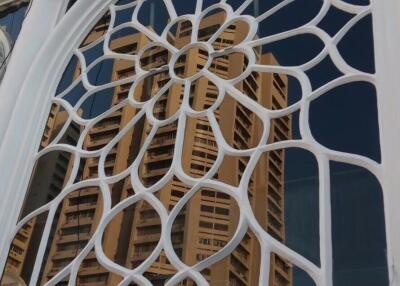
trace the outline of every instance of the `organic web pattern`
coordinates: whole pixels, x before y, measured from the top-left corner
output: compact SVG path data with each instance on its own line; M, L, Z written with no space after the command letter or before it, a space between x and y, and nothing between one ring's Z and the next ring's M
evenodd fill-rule
M58 206L68 194L83 188L99 187L103 200L103 213L97 229L79 255L45 285L55 285L69 275L69 285L74 285L79 268L85 257L94 247L99 263L109 271L123 277L122 285L133 283L141 285L152 285L143 274L163 251L171 263L178 271L165 285L176 285L188 277L198 285L209 285L200 272L230 254L243 238L248 229L254 232L261 246L262 259L259 285L268 285L269 254L275 253L307 272L318 286L332 285L331 210L329 188L329 162L334 161L351 164L365 168L380 178L380 165L371 159L358 155L335 151L323 146L313 138L308 121L310 103L334 88L351 82L362 81L374 84L376 75L363 72L349 65L340 54L337 45L351 28L371 13L371 6L353 5L340 0L324 0L319 12L311 21L299 27L281 33L259 38L257 36L259 24L296 0L284 0L268 11L261 11L258 16L246 14L247 8L255 3L251 0L246 0L235 10L224 0L203 8L203 0L197 0L194 14L178 16L172 1L164 0L157 3L165 6L171 20L160 35L139 22L138 15L146 0L113 2L109 5L110 21L107 31L100 37L89 45L77 48L73 53L79 60L81 73L68 88L55 96L53 103L62 106L69 114L67 122L54 140L37 154L37 159L55 150L68 152L73 155L74 163L70 177L63 190L53 201L31 213L19 222L13 237L22 226L41 213L49 212L36 262L42 262L47 241ZM294 147L308 150L317 158L319 171L320 237L320 267L275 239L262 228L252 211L247 190L250 178L262 154L269 151ZM179 212L201 187L211 188L227 194L235 200L241 212L237 229L231 241L215 254L192 266L185 265L175 252L171 240L171 228ZM125 209L139 201L146 201L157 211L162 223L161 239L151 255L139 266L132 270L111 261L104 252L102 244L103 233L111 220ZM279 110L268 109L250 98L235 86L254 72L287 74L300 82L302 95L298 102ZM218 145L218 156L213 166L204 177L195 178L187 174L182 167L182 156L187 118L207 117ZM259 144L253 148L242 150L235 149L225 140L214 113L226 97L230 97L254 113L263 123L263 132ZM316 36L323 42L324 46L320 53L309 61L296 66L260 65L254 49L283 39L305 34ZM151 186L145 186L140 179L140 164L158 129L177 121L176 143L171 166L161 180ZM105 169L106 157L116 145L143 117L152 127L134 162L125 170L115 175L107 175ZM84 148L85 139L92 127L116 111L129 105L139 110L129 123L105 146L99 150L89 151ZM101 114L91 119L83 119L80 109L85 101L98 92L125 84L131 84L128 97ZM108 59L120 59L134 62L135 74L125 78L95 86L88 75L96 65ZM300 110L300 127L301 139L282 141L268 144L271 120L289 115ZM110 43L113 34L130 27L145 35L152 42L135 54L123 54L112 51ZM214 104L204 110L199 111L192 109L189 100L192 82L204 76L218 88L219 94ZM244 54L248 60L247 68L238 76L232 79L223 79L209 69L214 58L228 55L233 53ZM250 158L238 187L221 182L214 178L225 156L246 156ZM182 55L194 46L207 51L209 59L203 69L188 78L175 74L175 64ZM182 84L184 88L182 104L172 117L164 119L155 118L153 110L157 101L174 84ZM191 188L170 213L154 194L175 176ZM343 75L314 90L306 73L329 55L336 67ZM238 45L219 50L214 49L213 43L225 29L238 20L248 23L250 28L247 35ZM143 102L135 98L135 90L142 81L160 71L168 73L170 81L149 99ZM226 14L226 21L207 42L198 42L198 31L201 20L204 16L216 9L222 9ZM332 37L318 26L332 7L351 14L352 18ZM167 40L168 33L175 24L183 20L192 22L191 43L180 50ZM165 65L149 70L143 68L140 60L143 54L153 47L162 47L168 50L172 56ZM135 194L112 206L110 185L130 176ZM99 158L98 177L82 181L77 180L81 158ZM76 146L60 143L61 138L72 121L84 127ZM72 106L64 97L79 84L83 84L87 92ZM102 42L104 53L87 65L84 53ZM115 25L117 12L132 8L132 21ZM30 285L35 285L39 275L41 263L36 263Z

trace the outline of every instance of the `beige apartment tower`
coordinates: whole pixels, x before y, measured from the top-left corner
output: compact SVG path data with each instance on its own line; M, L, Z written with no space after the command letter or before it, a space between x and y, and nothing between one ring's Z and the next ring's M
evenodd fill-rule
M21 218L50 201L60 193L64 184L64 180L70 168L70 163L71 155L65 152L52 152L39 159L35 167L30 183L26 201L30 203L24 207ZM34 261L31 253L35 252L42 227L45 222L45 217L39 216L26 223L19 231L12 242L5 270L6 275L25 278L29 275L30 269L33 265ZM50 112L42 139L40 143L40 149L46 147L58 134L68 118L67 111L62 111L58 105L53 105ZM71 125L70 127L61 138L61 142L71 144L76 144L80 131L76 125Z
M193 265L216 252L227 244L235 231L238 222L239 210L233 199L218 190L202 188L190 201L177 217L172 230L172 240L176 253L186 264ZM41 284L52 278L75 257L86 244L95 230L102 213L102 199L98 188L85 188L72 193L64 200L54 236L43 269ZM106 230L103 244L106 255L129 268L134 268L146 259L154 249L160 239L161 222L156 211L147 203L140 202L133 207L117 216ZM285 238L284 209L284 151L273 151L262 157L251 178L248 190L250 200L258 221L273 237L283 242ZM233 253L209 269L205 269L202 273L211 285L258 286L260 259L260 248L254 234L249 231ZM254 113L227 95L222 104L214 113L226 141L234 148L246 149L256 146L259 142L263 126ZM202 177L209 171L218 155L218 147L207 117L187 120L182 163L185 172L192 177ZM177 122L159 128L145 154L139 171L142 183L147 186L151 186L161 179L170 168L174 152ZM272 109L287 107L287 78L281 75L252 73L236 87L245 94L262 105ZM107 175L116 174L127 168L134 159L152 127L144 120L140 120L112 150L107 157L105 165ZM98 150L106 145L132 118L138 111L128 106L116 111L91 129L84 143L85 150ZM111 274L98 263L92 250L82 264L78 277L77 285L117 285L121 278ZM206 78L200 78L192 84L189 101L194 110L204 110L213 105L218 97L218 88ZM242 73L248 63L243 55L236 53L216 59L209 70L223 79L233 78ZM169 118L179 109L183 99L183 86L174 84L157 102L154 108L154 116L160 119ZM238 185L248 162L248 157L226 157L214 178L234 186ZM175 71L178 76L193 74L202 68L207 60L207 54L200 49L192 49L175 65ZM270 286L292 286L292 266L276 255L271 255ZM170 182L157 192L157 197L170 211L190 188L174 177ZM169 82L168 71L161 70L154 73L137 88L134 97L145 101ZM176 271L163 253L144 275L156 286L163 285ZM123 53L136 53L148 43L148 38L138 33L119 37L111 42L112 50ZM246 23L235 23L222 33L214 44L215 49L226 48L239 43L247 33ZM140 59L142 67L149 70L166 64L171 57L164 48L153 48ZM270 143L291 138L291 121L289 117L273 121L271 126ZM224 15L214 14L203 19L199 32L199 41L207 40L217 31ZM169 41L180 48L190 42L191 26L189 22L181 22L174 33L169 35ZM112 196L114 204L134 193L129 178L112 186ZM133 62L115 60L113 67L113 80L134 75ZM98 158L83 160L80 180L96 177L98 170ZM130 84L115 87L112 97L112 105L116 105L128 95ZM278 64L273 55L256 50L259 64ZM96 27L86 40L88 44L104 32L104 23ZM183 281L182 285L195 285L190 281ZM67 285L68 281L63 281L57 285Z
M236 229L239 212L232 199L223 193L210 189L202 189L190 201L186 208L178 216L172 229L172 241L176 252L186 264L192 265L213 254L227 244ZM250 181L249 194L255 213L259 215L259 220L272 236L281 241L285 240L284 221L284 151L274 151L261 159ZM206 269L202 272L211 285L258 285L260 258L260 250L254 234L248 233L242 242L230 256L210 269ZM209 171L218 154L218 147L209 123L206 117L187 121L182 163L184 170L193 177L202 177ZM232 146L238 149L248 149L258 144L262 130L261 122L257 121L254 114L239 103L227 96L215 114L226 141ZM148 257L159 241L161 226L157 213L145 202L135 208L127 264L131 267L137 266ZM177 124L172 124L159 129L144 158L140 175L145 185L153 185L167 172L172 162ZM273 109L280 109L287 106L287 78L276 74L262 74L253 73L237 87L245 94L264 106ZM215 101L218 95L217 87L205 78L201 78L192 85L190 101L193 110L203 110L209 108ZM242 73L247 63L245 57L240 54L234 54L214 61L210 70L222 78L233 78ZM228 157L223 163L217 174L217 179L235 186L238 185L248 161L246 157ZM207 56L200 48L189 52L175 67L176 74L182 76L195 74L207 62ZM182 103L183 87L175 86L155 105L155 112L160 111L159 117L166 118L172 116ZM271 286L291 285L292 270L289 264L276 255L271 255ZM157 194L167 209L172 209L189 188L175 178ZM219 37L214 45L216 49L222 49L239 43L247 33L246 24L239 23L231 26ZM165 255L161 255L146 274L154 285L162 285L174 272ZM274 121L271 127L270 142L289 139L291 135L291 122L289 117ZM223 15L215 14L202 21L199 33L199 41L208 40L218 28ZM191 25L184 21L178 27L174 45L180 48L190 41ZM263 54L257 50L260 64L278 64L272 54ZM162 58L163 49L159 49L157 57ZM186 280L182 285L195 285ZM144 132L143 137L151 130L147 127Z

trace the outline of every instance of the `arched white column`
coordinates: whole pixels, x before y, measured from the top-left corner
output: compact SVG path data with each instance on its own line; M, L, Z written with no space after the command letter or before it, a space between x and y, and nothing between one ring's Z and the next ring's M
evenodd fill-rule
M72 51L89 31L93 23L101 17L111 0L79 0L68 13L60 20L61 11L65 10L66 0L35 0L18 40L0 92L0 227L4 235L0 235L0 268L5 263L10 235L14 229L33 167L35 156L50 107L50 100L55 91L63 70L67 64ZM400 100L396 93L400 90L400 81L397 77L397 70L400 65L400 42L398 30L400 26L400 6L397 0L373 0L372 12L374 21L378 99L383 169L381 180L384 190L388 248L388 258L392 285L399 285L400 237L400 220L399 215L400 193L397 189L400 185L399 166L400 158L398 148L400 141L400 133L396 129L400 124L399 108Z
M400 2L396 0L372 0L375 50L375 58L377 78L376 86L378 95L378 103L380 130L380 135L382 158L382 172L383 176L382 186L384 194L388 262L389 272L390 286L400 285L400 75Z
M61 12L65 10L67 0L34 0L22 27L0 89L0 198L0 219L0 268L2 270L7 257L9 238L17 221L34 164L34 156L38 149L42 133L51 104L50 99L54 93L64 68L68 62L68 53L88 31L95 18L101 16L98 11L109 4L110 0L78 1L64 17L60 19Z

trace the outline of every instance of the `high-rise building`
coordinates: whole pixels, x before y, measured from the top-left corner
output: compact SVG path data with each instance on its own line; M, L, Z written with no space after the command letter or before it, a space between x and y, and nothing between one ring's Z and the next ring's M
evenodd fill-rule
M39 207L46 204L57 196L61 192L67 174L70 169L71 155L65 152L52 152L39 159L36 165L29 185L29 189L26 200L27 202L20 217L23 217ZM33 219L24 225L17 234L12 243L6 265L5 272L8 275L25 278L30 276L29 272L34 263L34 257L28 254L36 252L42 229L46 218L42 216ZM57 135L66 122L68 115L66 111L61 111L59 105L53 105L50 111L50 113L40 145L40 149L46 147ZM72 144L76 144L80 133L79 127L73 124L70 127L61 138L61 142Z
M233 199L223 192L203 187L190 201L177 217L172 230L172 240L176 253L186 263L192 265L216 252L227 244L234 233L239 219L239 210ZM102 198L98 188L85 188L69 194L63 202L56 228L46 260L42 277L42 284L56 275L60 270L71 262L86 244L95 230L102 213ZM130 268L137 266L147 258L159 241L161 234L161 222L156 211L147 202L139 202L131 210L122 212L108 227L104 236L103 247L107 256ZM285 241L284 208L284 151L271 151L261 158L250 180L248 191L251 204L260 223L270 234L280 241ZM260 261L260 247L254 234L250 230L240 244L230 255L209 269L202 272L211 285L257 285ZM264 127L255 114L227 94L222 103L214 113L226 142L236 149L247 149L258 145ZM191 118L187 122L182 160L183 171L194 177L202 177L210 170L218 154L218 146L208 118ZM159 128L145 154L139 170L142 183L147 186L153 185L163 177L171 166L174 150L177 126L175 122L169 125ZM271 109L278 109L287 106L287 77L277 74L253 73L235 86L255 101ZM135 157L150 132L151 125L143 119L116 144L107 157L104 171L109 175L119 173L128 167ZM153 70L152 76L143 81L135 91L134 98L143 101L155 95L169 80L168 70L154 69L167 64L170 58L168 51L159 46L146 51L139 60L143 69ZM126 106L109 115L91 129L84 143L85 150L98 150L103 147L130 121L137 111L132 107ZM119 280L118 276L112 275L97 262L94 251L91 251L82 264L78 274L77 285L115 285ZM191 85L189 102L194 110L209 109L218 98L218 87L202 76ZM223 79L233 78L241 74L248 65L247 58L240 52L214 59L209 70ZM184 96L184 87L175 83L165 94L161 95L154 107L154 116L160 119L170 118L179 108ZM248 161L248 157L226 156L214 178L235 186L239 184ZM207 52L198 47L190 50L176 62L175 73L182 78L195 74L204 67L208 57ZM190 188L175 177L155 194L170 211ZM111 44L111 50L123 53L136 53L145 47L149 40L141 33L113 37ZM292 269L290 265L274 253L271 257L270 286L291 286ZM247 34L247 23L237 22L228 27L213 44L216 50L239 44ZM174 269L163 252L144 275L155 285L161 285L174 274ZM269 142L285 140L291 137L291 118L287 117L272 121ZM209 40L220 26L223 16L220 12L202 19L199 31L199 41ZM175 33L169 35L169 41L180 48L189 43L192 27L188 21L179 23ZM112 69L113 80L134 75L133 62L115 60ZM113 204L129 196L134 192L128 178L112 187ZM89 158L82 161L82 170L79 179L84 180L98 176L98 158ZM115 87L112 97L112 105L116 105L128 95L130 84ZM95 27L84 43L90 43L104 33L106 20ZM263 54L261 50L255 50L260 64L278 65L272 54ZM182 285L194 285L189 281L183 281ZM67 285L67 280L57 285ZM94 112L90 106L88 113Z
M102 199L98 188L93 187L79 190L68 195L63 202L61 214L56 227L56 235L54 239L46 262L42 279L43 283L53 277L58 271L71 262L85 245L94 231L102 213ZM105 146L130 120L135 114L135 109L127 106L118 110L94 126L89 132L84 144L84 148L89 151L98 150ZM133 135L132 130L109 152L105 164L105 171L107 175L118 173L127 168L130 147ZM79 274L77 284L82 285L94 283L98 285L108 285L107 281L111 278L106 270L100 266L96 260L94 252L91 252L86 259ZM135 53L148 42L147 38L139 34L114 38L110 47L114 52L129 53ZM111 80L115 80L134 75L134 68L131 61L114 61L113 66L113 76ZM79 180L85 180L98 176L98 158L89 158L82 162L82 171ZM116 105L127 96L130 86L129 84L117 86L112 97L112 105ZM83 45L90 44L101 35L106 27L107 19L96 26ZM105 237L105 252L111 256L115 255L117 246L114 238ZM90 107L82 111L87 116L92 116L93 111L93 102ZM119 230L108 228L109 232L114 233ZM66 280L58 285L68 284ZM115 227L120 227L117 223Z
M239 218L239 212L232 198L216 190L202 188L178 216L172 229L172 240L176 252L185 263L192 265L216 252L228 243L234 232ZM260 222L270 234L280 241L284 241L284 166L284 151L275 151L262 158L251 178L248 191L251 202ZM253 233L249 232L243 241L230 256L210 269L203 270L203 274L212 285L257 285L259 273L260 249ZM257 145L262 133L262 125L251 111L227 95L215 115L226 141L232 146L238 149L248 149ZM187 121L182 163L184 170L193 177L203 177L210 169L218 154L218 147L209 123L206 117ZM155 210L147 202L142 202L135 208L127 264L133 268L145 260L156 246L160 238L161 223ZM143 161L140 175L145 185L153 185L167 172L172 162L177 124L172 124L159 129L147 151ZM287 78L277 74L264 74L252 73L249 77L236 86L254 100L271 109L280 109L287 106ZM218 95L218 88L206 78L201 78L192 85L189 102L194 110L203 110L212 106ZM234 54L216 59L212 64L210 70L222 78L229 79L237 77L246 69L247 60L243 54ZM227 157L217 173L217 179L232 185L238 186L248 161L246 157ZM180 59L175 67L176 75L184 77L196 74L205 64L208 56L200 49L193 49ZM182 103L183 87L175 86L157 102L153 113L161 119L171 117ZM271 256L271 286L291 285L292 270L289 264L276 255ZM247 24L239 22L225 30L218 38L214 44L215 49L222 49L238 44L247 34ZM163 253L146 273L154 285L162 285L175 272ZM170 210L189 189L175 178L158 193L158 197ZM199 40L206 41L217 31L224 17L219 13L206 17L200 25ZM271 127L270 142L286 140L291 136L291 125L290 118L283 118L274 121ZM178 26L174 46L181 47L190 41L191 27L189 22L183 22ZM262 54L260 50L256 52L261 65L278 65L272 54ZM156 84L162 85L162 81L154 78L153 88ZM146 126L143 138L150 132L150 126ZM188 280L185 285L193 285Z

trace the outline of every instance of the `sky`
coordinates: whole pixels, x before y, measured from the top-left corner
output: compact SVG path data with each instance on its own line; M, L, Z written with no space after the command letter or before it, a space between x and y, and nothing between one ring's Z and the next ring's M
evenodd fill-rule
M383 206L381 188L375 177L364 169L354 166L330 162L334 266L334 286L388 286ZM313 135L318 142L334 150L359 154L380 162L379 136L375 87L367 83L357 82L338 87L311 103L309 124ZM319 265L318 204L318 171L315 157L307 151L299 149L286 150L285 167L285 202L286 244L315 263ZM352 28L338 45L339 50L347 62L354 67L366 72L374 72L371 17L366 17ZM321 7L321 0L297 0L260 24L259 36L266 36L297 27L313 18ZM281 65L294 65L303 63L315 56L323 48L320 40L312 36L299 36L264 46L264 51L273 53ZM319 65L307 72L314 89L341 75L328 56ZM96 116L109 107L113 90L109 89L88 100L84 105L85 112L84 116L88 118ZM350 19L351 15L332 8L319 26L332 36ZM13 40L17 38L26 8L22 8L9 15L0 19L0 25L6 26ZM160 32L167 21L165 9L160 8L158 0L150 0L139 16L140 21L145 24L149 23L150 2L154 2L157 7L155 29ZM90 80L98 84L109 81L113 62L107 61L97 66L89 75ZM193 13L195 0L172 0L177 8L178 14ZM289 103L294 103L302 96L296 79L291 78L289 82ZM314 285L310 278L301 270L295 269L294 286L309 286ZM72 60L65 72L59 87L60 92L70 83L76 64ZM280 2L280 0L259 0L259 11L265 11ZM73 104L86 91L79 85L69 96L68 100ZM98 47L85 54L87 61L92 62L101 52ZM293 116L293 138L300 138L297 116ZM125 12L118 15L119 22L125 22L130 17ZM244 0L227 0L234 8L238 7ZM368 5L368 0L346 0L350 3ZM245 13L255 14L253 5ZM219 1L204 0L207 6Z

